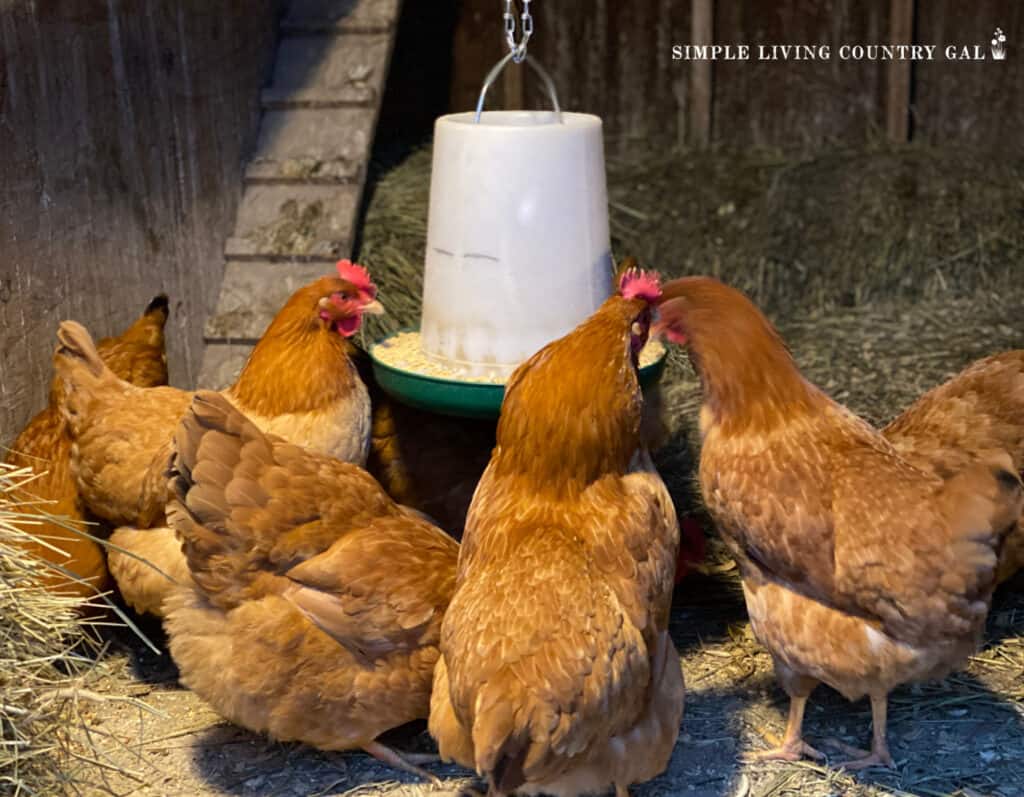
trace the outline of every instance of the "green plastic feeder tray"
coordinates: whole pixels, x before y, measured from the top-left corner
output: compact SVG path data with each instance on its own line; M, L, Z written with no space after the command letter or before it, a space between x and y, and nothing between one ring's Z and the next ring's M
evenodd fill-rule
M387 343L392 335L373 345L370 350L375 378L382 389L398 401L423 410L452 416L482 419L494 419L499 416L506 386L500 384L453 380L429 376L382 363L375 355L376 348ZM639 369L640 384L644 390L657 382L663 374L667 349L657 360Z

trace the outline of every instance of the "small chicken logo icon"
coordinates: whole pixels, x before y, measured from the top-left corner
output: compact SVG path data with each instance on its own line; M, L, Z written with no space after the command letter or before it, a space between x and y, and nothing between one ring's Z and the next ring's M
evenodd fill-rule
M1003 31L997 27L993 35L991 42L991 52L994 60L1005 60L1006 56L1006 37Z

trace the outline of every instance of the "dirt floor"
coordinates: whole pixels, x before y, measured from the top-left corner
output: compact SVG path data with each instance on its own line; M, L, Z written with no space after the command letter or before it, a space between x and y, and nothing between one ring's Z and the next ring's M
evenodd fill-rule
M897 768L850 775L812 762L741 765L737 754L762 747L785 726L786 699L773 682L769 657L750 634L734 568L713 539L707 573L691 576L676 592L671 627L687 682L687 703L681 735L667 772L632 791L638 797L669 794L771 797L778 795L992 795L1024 797L1024 582L996 595L985 647L966 669L943 682L902 688L891 696L889 737ZM297 745L276 744L223 722L198 699L177 685L174 667L166 655L157 657L127 634L117 634L104 671L88 686L111 701L86 705L94 734L86 755L106 763L104 787L122 795L394 795L453 794L477 781L456 766L430 766L445 784L439 789L391 770L362 754L325 754ZM1020 308L1024 291L962 299L838 309L778 319L806 375L875 423L884 421L927 389L975 358L1001 349L1024 347ZM658 456L658 464L682 509L690 506L692 447L690 431L698 389L682 358L674 355L665 383L669 416L677 434ZM862 746L869 742L870 716L866 700L852 705L823 687L812 697L805 728L808 740L839 760L843 757L827 740ZM422 727L396 733L395 747L429 752L432 744ZM160 627L149 623L145 628L160 645Z

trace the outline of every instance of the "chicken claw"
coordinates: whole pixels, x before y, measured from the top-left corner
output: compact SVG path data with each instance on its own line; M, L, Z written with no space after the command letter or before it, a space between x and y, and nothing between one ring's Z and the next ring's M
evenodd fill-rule
M418 776L438 787L443 785L439 777L419 767L416 763L435 763L440 761L440 756L432 754L418 754L408 753L402 754L378 742L374 741L363 746L363 750L375 758L392 767Z
M847 744L837 739L829 739L828 744L835 747L846 755L851 756L849 760L835 764L836 769L844 768L851 772L875 766L894 768L894 762L885 744L881 749L868 751Z
M894 762L887 750L878 752L872 752L862 757L838 763L833 767L837 769L845 769L849 771L855 771L877 766L890 768L894 768Z
M762 732L762 736L777 746L765 751L753 751L743 754L739 759L745 763L772 760L798 761L804 756L823 761L826 756L803 741L801 735L802 721L807 700L807 696L791 696L785 737L781 740L770 731Z
M742 754L739 760L744 763L751 763L774 760L799 761L805 756L817 760L824 760L826 756L800 739L794 741L786 742L779 746L768 750L760 751L752 751Z
M850 771L860 770L876 766L882 766L891 768L895 766L887 745L886 736L887 712L887 697L883 695L871 695L872 720L873 728L871 751L864 751L850 746L834 739L835 746L848 755L854 756L852 759L835 765L836 768L844 768Z

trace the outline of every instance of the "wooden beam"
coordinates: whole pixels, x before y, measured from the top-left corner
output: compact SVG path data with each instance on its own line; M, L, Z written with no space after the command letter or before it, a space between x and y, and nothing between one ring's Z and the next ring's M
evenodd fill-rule
M912 64L911 60L893 60L888 63L887 80L886 126L889 140L899 144L909 141L910 133L911 74ZM890 13L890 43L894 45L909 45L913 43L913 24L915 0L891 0Z
M524 89L524 73L527 68L526 64L509 63L503 72L502 77L503 101L502 107L507 110L516 110L523 109L525 104Z
M712 128L712 62L708 60L699 60L695 59L690 62L691 67L690 84L690 141L694 147L706 147L710 145ZM691 0L691 43L695 45L709 45L713 43L714 0Z

